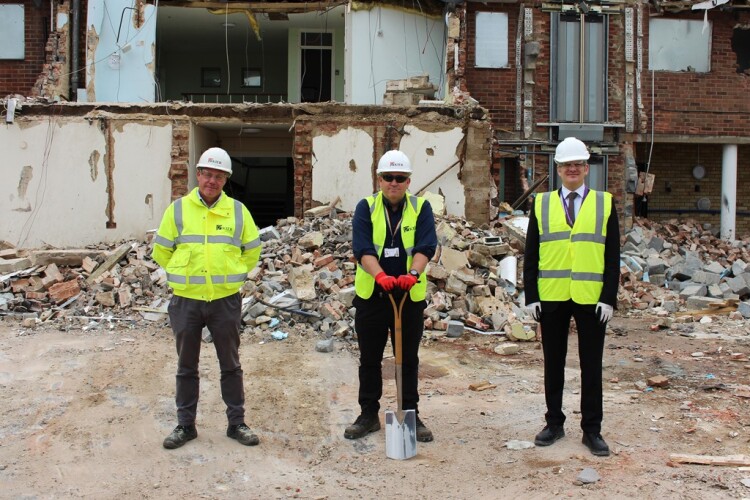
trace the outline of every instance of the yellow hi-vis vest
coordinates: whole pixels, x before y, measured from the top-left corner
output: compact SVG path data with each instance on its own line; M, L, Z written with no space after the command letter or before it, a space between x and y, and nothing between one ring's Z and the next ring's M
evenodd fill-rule
M404 205L400 230L401 240L407 256L406 268L402 271L406 274L411 268L417 220L425 199L407 193L407 199ZM386 238L386 225L382 191L376 195L367 197L373 229L373 240L379 260L382 254ZM374 277L368 273L358 264L355 277L355 291L358 296L364 299L369 299L372 295L375 285ZM425 272L419 276L418 282L410 289L410 299L414 302L425 300L427 284Z
M261 250L261 245L258 230L247 208L238 201L223 194L214 206L209 208L202 203L196 187L191 193L173 202L166 210L155 238L152 258L166 270L169 287L173 288L175 295L205 301L217 300L236 293L245 281L248 273L257 264Z
M538 288L540 301L565 301L570 299L579 304L597 304L603 287L604 253L607 222L611 212L612 198L611 193L590 190L583 202L572 229L568 224L558 191L542 193L535 199L535 213L539 222L539 234L540 238Z

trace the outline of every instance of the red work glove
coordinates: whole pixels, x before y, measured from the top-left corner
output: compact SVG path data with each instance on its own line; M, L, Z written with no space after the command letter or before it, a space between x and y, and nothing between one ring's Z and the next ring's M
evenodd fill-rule
M397 285L397 278L388 275L384 272L381 272L375 276L375 282L385 291L390 291L394 289Z
M407 274L397 277L397 283L398 287L405 291L409 291L417 282L417 277L411 274Z

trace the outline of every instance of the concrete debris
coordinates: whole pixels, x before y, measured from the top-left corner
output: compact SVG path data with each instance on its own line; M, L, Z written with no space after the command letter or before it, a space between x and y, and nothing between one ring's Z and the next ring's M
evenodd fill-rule
M577 477L577 481L581 484L590 484L598 482L602 478L599 474L595 469L591 468L584 468Z
M725 242L699 224L691 221L659 224L646 220L636 220L636 225L623 237L618 314L649 314L657 318L650 329L685 332L686 322L741 320L750 316L750 240ZM286 331L295 333L297 324L311 328L325 339L356 340L353 321L354 277L357 266L351 247L351 213L339 212L331 205L322 208L320 217L308 212L303 219L290 217L278 220L276 225L261 229L263 249L258 267L250 272L241 290L243 298L242 319L249 331L272 332L282 320ZM20 250L5 242L0 251L0 315L35 318L42 322L73 317L95 317L116 314L129 319L167 322L166 308L170 296L164 270L149 258L151 243L128 241L113 248L105 245L86 249ZM425 329L440 333L435 338L458 337L467 332L505 335L510 341L534 341L539 338L535 322L524 310L523 253L528 217L511 215L480 226L455 216L436 216L439 249L427 269L428 297L424 313ZM499 344L497 354L508 355L518 351L517 344Z

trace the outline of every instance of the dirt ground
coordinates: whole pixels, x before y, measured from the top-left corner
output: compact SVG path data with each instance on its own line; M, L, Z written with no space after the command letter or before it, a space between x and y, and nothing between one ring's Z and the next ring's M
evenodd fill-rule
M604 379L605 415L603 434L614 454L607 458L596 458L581 443L576 338L571 337L565 399L567 437L549 448L507 449L508 440L531 441L543 425L544 408L541 351L538 342L522 343L520 353L503 357L492 352L501 339L470 333L453 340L428 331L421 353L421 415L437 436L433 443L419 444L417 457L402 462L386 459L384 431L353 441L343 439L343 428L357 416L357 353L350 341L337 341L335 353L316 353L317 334L297 328L286 340L274 341L268 332L243 334L242 358L245 375L247 423L260 435L261 445L247 449L225 436L224 407L219 394L219 372L212 346L205 343L201 358L201 400L199 404L198 438L177 450L164 450L160 444L175 424L174 393L175 356L171 333L166 325L142 322L58 323L28 330L13 318L0 319L0 481L2 498L310 498L314 499L357 498L667 498L696 499L750 497L750 468L670 464L670 453L718 455L748 454L750 435L750 363L737 353L750 354L750 330L745 322L722 319L709 324L680 324L669 330L650 331L651 317L615 317L606 342ZM642 389L637 383L662 374L671 380L668 388ZM593 468L602 477L597 483L582 485L576 479L584 468ZM387 379L382 408L395 409L394 382ZM468 390L469 384L487 379L497 387L479 392Z

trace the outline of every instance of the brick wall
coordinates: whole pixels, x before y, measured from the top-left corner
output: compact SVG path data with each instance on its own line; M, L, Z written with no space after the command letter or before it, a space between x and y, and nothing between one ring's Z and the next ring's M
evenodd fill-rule
M41 7L36 7L33 0L0 0L0 4L24 3L25 55L24 60L0 60L0 98L12 94L19 94L25 96L43 96L53 98L71 99L69 86L70 72L70 40L69 35L71 16L69 10L71 2L55 2L52 23L50 19L50 0L41 0ZM87 0L80 0L79 35L79 66L78 71L79 88L85 87L86 41L86 32ZM57 30L56 16L59 11L67 16L68 22L60 31L49 32L51 25Z
M648 218L657 221L692 218L698 221L711 223L717 231L720 227L721 178L722 172L722 145L687 143L689 144L655 144L652 155L652 163L649 171L656 176L653 191L648 200ZM750 163L750 145L738 146L738 164L736 198L737 206L736 237L750 236L750 198L747 194L750 190L750 171L747 167ZM639 144L636 148L636 155L638 163L644 163L648 160L649 144ZM709 199L711 213L697 213L696 200L704 197ZM706 168L706 176L701 180L693 179L692 168L699 163ZM680 209L685 212L679 214Z
M653 73L654 129L655 134L684 134L705 136L716 135L738 136L747 137L750 133L748 126L748 115L750 111L750 75L736 73L736 54L732 51L731 42L734 25L750 23L750 12L739 10L731 13L713 9L707 14L712 26L711 55L710 69L708 73L658 71ZM652 100L651 72L647 70L648 58L648 14L643 18L644 36L644 70L642 74L642 95L645 109L650 111ZM703 10L668 16L669 18L703 20ZM650 132L652 124L650 119L642 132Z
M188 175L190 128L190 122L187 120L182 120L174 119L173 126L173 139L171 155L171 164L168 176L171 181L172 192L171 193L171 199L174 200L188 193Z
M519 6L507 4L482 4L473 2L468 4L465 16L466 22L466 48L465 57L462 62L465 68L466 87L473 98L489 111L495 128L514 132L516 120L516 85L515 44ZM508 31L509 39L508 50L509 68L475 68L476 55L475 51L476 23L476 12L503 12L508 14Z
M25 58L22 60L0 60L0 97L4 97L10 94L20 94L24 96L34 95L32 90L45 61L45 48L50 30L50 4L48 0L43 0L40 7L35 7L33 0L0 0L0 4L24 4Z

